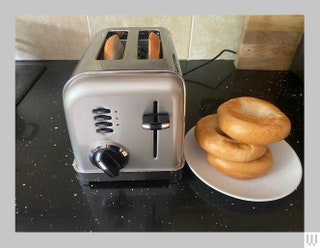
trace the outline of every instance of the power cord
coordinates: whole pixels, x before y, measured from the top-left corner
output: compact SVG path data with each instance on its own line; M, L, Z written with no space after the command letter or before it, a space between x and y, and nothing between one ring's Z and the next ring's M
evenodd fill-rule
M217 55L213 58L206 62L200 65L195 67L195 68L189 70L182 74L184 76L206 65L212 62L222 55L225 52L229 52L235 54L236 54L236 52L232 50L226 49L224 49ZM198 82L193 80L185 79L185 81L187 81L190 83L192 83L200 85L209 89L216 89L220 85L228 78L234 73L232 72L231 72L223 78L220 81L215 87L210 86L204 83Z
M199 82L197 81L185 79L185 81L191 83L196 84L201 86L212 90L216 90L220 85L232 75L233 75L233 72L232 72L228 74L224 77L213 87L204 83Z
M223 50L217 55L213 58L206 62L200 65L195 67L196 68L191 69L188 71L182 74L182 76L184 76L204 66L210 63L215 60L219 57L225 52L229 52L235 54L236 54L236 52L232 50L226 49Z

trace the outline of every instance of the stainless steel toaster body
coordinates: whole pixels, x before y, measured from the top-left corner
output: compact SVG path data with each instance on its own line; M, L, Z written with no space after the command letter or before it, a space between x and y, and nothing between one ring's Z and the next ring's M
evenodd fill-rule
M100 31L89 46L63 90L63 101L68 130L74 155L74 161L73 166L81 183L88 184L93 182L139 180L167 180L175 182L181 179L184 164L183 151L183 144L185 120L185 87L169 31L163 28L114 28ZM124 46L123 58L115 60L101 60L101 51L110 34L122 34L120 39ZM154 31L161 39L161 58L154 60L149 60L143 54L147 48L147 34Z

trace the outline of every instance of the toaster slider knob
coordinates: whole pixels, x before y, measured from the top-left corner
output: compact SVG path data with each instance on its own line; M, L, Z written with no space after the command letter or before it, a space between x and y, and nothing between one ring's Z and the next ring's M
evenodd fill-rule
M118 176L120 169L121 169L126 166L126 165L128 161L128 154L124 149L120 147L115 145L111 145L107 144L107 145L97 147L97 148L93 149L90 155L90 159L93 165L97 167L103 171L105 173L111 177L113 177Z

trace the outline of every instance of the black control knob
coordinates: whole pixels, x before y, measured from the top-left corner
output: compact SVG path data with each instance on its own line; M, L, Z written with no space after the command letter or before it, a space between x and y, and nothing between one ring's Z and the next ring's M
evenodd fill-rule
M108 175L112 177L118 176L120 169L121 169L126 166L129 156L127 152L122 148L118 146L106 144L107 145L99 146L93 149L90 155L90 159L93 165L97 167L103 171Z

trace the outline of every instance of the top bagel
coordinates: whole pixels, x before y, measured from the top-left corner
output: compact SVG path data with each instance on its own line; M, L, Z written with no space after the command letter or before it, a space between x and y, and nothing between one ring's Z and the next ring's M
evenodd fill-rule
M229 100L220 105L217 110L218 124L221 130L230 137L238 141L245 143L259 145L266 145L280 141L288 136L291 130L291 123L288 117L277 107L271 103L264 100L253 97L237 97Z

